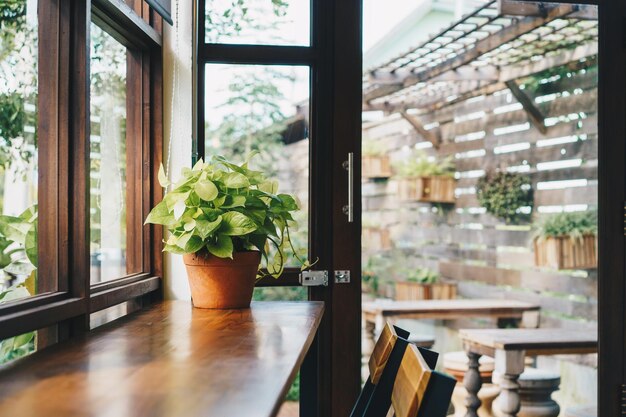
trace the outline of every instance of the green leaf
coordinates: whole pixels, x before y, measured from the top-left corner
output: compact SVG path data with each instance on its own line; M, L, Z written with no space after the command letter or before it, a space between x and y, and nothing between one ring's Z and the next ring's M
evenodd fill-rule
M287 194L279 194L278 197L281 201L284 209L288 211L294 211L299 209L298 205L293 197Z
M278 191L278 185L279 187L278 181L273 180L269 180L265 182L258 185L258 189L267 193L275 195Z
M223 258L232 258L234 248L232 240L229 236L222 235L218 235L217 239L214 243L210 242L207 246L208 251L212 254L218 257Z
M8 273L15 275L29 275L32 271L36 270L35 266L30 262L23 260L18 260L20 261L15 261L6 266L3 270Z
M222 217L223 220L221 230L220 230L224 235L235 236L242 236L250 233L256 230L257 228L256 224L247 216L241 213L237 212L226 212Z
M246 197L241 195L237 195L235 196L227 196L227 198L224 205L221 206L222 209L241 207L244 207L246 202Z
M250 182L246 176L240 173L236 172L232 172L225 175L223 179L224 185L229 188L232 188L236 189L241 188L245 188L250 186Z
M189 239L184 248L185 253L194 253L200 250L204 245L204 241L198 236L193 235L190 239Z
M158 171L158 179L159 183L163 188L167 188L171 183L167 177L166 173L165 173L163 165L161 164Z
M27 234L30 228L30 223L18 217L2 215L0 218L0 233L8 239L19 243L23 245L25 241Z
M178 237L178 238L175 245L184 250L192 236L192 233L185 233Z
M222 221L222 216L218 216L216 220L211 222L207 220L196 220L196 226L195 230L198 235L203 239L205 239L213 232L219 227Z
M163 252L167 252L181 255L186 254L186 253L183 248L181 248L176 245L172 245L166 244L165 246L164 244Z
M218 189L212 181L208 180L203 180L205 181L200 181L196 184L195 189L196 192L200 198L206 201L213 201L218 195Z
M185 200L181 200L177 201L173 208L174 216L175 219L178 220L182 217L187 207L186 206Z
M167 206L166 201L160 201L151 211L147 217L144 223L145 224L151 223L152 224L168 225L174 222L174 218Z
M29 297L31 295L26 288L21 286L17 286L6 291L0 294L0 304L15 300Z
M28 258L34 267L37 267L38 263L38 258L37 235L37 222L32 224L30 229L26 236L25 243L25 248L26 254Z
M184 230L187 231L191 231L195 228L197 224L196 220L193 219L187 220L184 225Z

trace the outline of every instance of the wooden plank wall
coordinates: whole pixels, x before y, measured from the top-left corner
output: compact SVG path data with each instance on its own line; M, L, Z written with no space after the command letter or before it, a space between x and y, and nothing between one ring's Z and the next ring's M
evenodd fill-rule
M395 266L389 274L389 279L400 280L408 267L426 266L459 283L459 296L471 298L508 298L536 302L542 306L542 326L575 327L597 325L597 271L567 271L541 270L533 265L531 225L527 223L511 226L484 212L478 203L475 194L476 181L485 171L496 168L521 170L531 176L535 193L534 215L562 210L581 210L594 208L597 204L597 70L593 67L556 80L552 79L542 86L543 101L537 105L546 117L547 133L543 135L533 127L526 114L507 89L451 105L435 112L418 116L427 128L440 130L443 143L436 152L397 114L387 116L384 120L364 124L363 139L382 142L386 147L393 162L405 159L416 146L431 155L454 157L457 171L456 206L448 208L397 200L397 180L363 182L363 222L367 225L375 224L390 231L393 247L384 251L373 242L364 242L364 266L372 256L392 259ZM557 166L556 161L567 162L567 167Z

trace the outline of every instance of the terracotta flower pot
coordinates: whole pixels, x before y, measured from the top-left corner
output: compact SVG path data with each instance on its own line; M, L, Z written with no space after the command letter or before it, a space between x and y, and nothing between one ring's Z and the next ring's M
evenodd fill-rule
M237 252L233 254L233 259L221 258L211 255L207 252L203 251L192 254L187 254L183 256L187 271L191 292L194 307L216 309L233 309L248 308L251 301L257 273L261 258L260 251Z

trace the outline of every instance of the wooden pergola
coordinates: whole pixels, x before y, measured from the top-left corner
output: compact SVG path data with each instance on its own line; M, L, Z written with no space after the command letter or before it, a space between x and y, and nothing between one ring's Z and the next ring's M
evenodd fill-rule
M562 4L549 5L509 0L493 0L455 22L422 44L375 68L368 69L364 74L363 111L384 111L388 113L399 113L423 136L438 147L439 141L435 134L423 128L418 115L473 97L491 93L508 87L527 112L531 121L540 131L545 132L543 117L535 105L520 88L520 80L548 69L568 65L573 70L585 68L596 63L598 50L597 43L598 35L597 8L593 6Z

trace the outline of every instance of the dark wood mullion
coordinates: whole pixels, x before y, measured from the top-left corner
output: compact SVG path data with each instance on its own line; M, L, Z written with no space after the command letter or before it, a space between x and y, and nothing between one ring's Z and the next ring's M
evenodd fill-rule
M153 185L152 168L151 164L152 154L151 146L152 144L152 132L150 128L152 116L152 101L150 85L151 79L151 55L144 51L142 59L142 126L141 165L141 180L140 184L141 190L141 203L138 209L139 216L137 225L138 229L138 236L141 236L142 244L142 251L139 255L143 257L142 262L142 271L151 272L152 250L153 245L151 235L152 229L143 225L144 221L152 207L152 201L151 194Z
M150 158L150 183L149 181L150 193L149 208L154 207L163 198L163 191L158 181L158 170L162 162L163 154L163 62L160 48L159 50L153 50L150 62L150 96L151 100L150 111L150 135L151 139L149 152ZM152 273L157 276L163 277L163 255L162 251L163 227L154 225L148 225L143 227L150 229L149 242L144 246L151 251L151 257L150 268ZM151 21L153 26L158 33L162 33L162 18L155 11L151 11Z
M67 277L69 293L71 297L81 299L84 311L59 326L60 340L89 330L88 304L90 280L90 147L90 37L91 5L90 1L72 0L70 4L70 12L71 20L69 29L70 33L68 69L69 79L67 102L68 114L67 122L69 142L68 151L61 154L68 157L67 165L61 164L61 177L67 176L68 194L60 194L58 198L67 199L69 205L67 218L60 217L60 221L67 221L67 235L69 240L64 258L67 262L63 269L63 275ZM67 171L63 172L65 166Z
M148 272L141 273L132 275L109 281L105 281L91 286L91 293L92 295L98 292L108 290L142 280L148 278L152 276L152 274Z
M205 62L200 60L199 55L200 46L204 44L205 35L205 0L196 0L194 9L196 26L196 32L194 48L195 60L197 63L194 68L195 72L194 82L195 80L195 99L194 114L196 123L195 130L195 146L193 158L193 162L200 158L206 158L205 151Z
M162 38L160 34L128 5L121 0L92 0L93 4L93 18L95 22L109 32L118 41L128 47L139 46L147 49L162 47Z
M10 314L0 316L0 340L13 336L44 328L61 322L59 328L59 339L64 339L70 334L74 334L73 330L77 326L66 326L66 323L76 323L75 319L84 315L87 310L87 306L88 300L83 298L64 298L63 300L23 310ZM39 344L39 348L44 347Z
M625 243L626 197L626 118L626 53L624 42L626 7L625 2L605 1L599 7L599 30L598 135L603 139L598 141L598 316L599 339L598 392L598 416L615 417L623 415L623 386L626 382L626 284L625 261L626 247Z
M270 276L267 276L258 281L254 286L258 288L269 287L287 287L300 286L299 278L300 272L300 268L286 268L280 278L276 279Z
M62 291L67 290L67 282L59 282L59 234L58 227L60 186L59 182L60 144L60 131L62 107L59 88L61 84L60 52L61 34L61 25L65 23L61 21L61 9L65 3L44 2L39 5L38 16L39 23L38 68L39 91L38 98L38 169L38 206L39 210L38 223L38 274L36 290L38 294L58 290Z
M159 290L162 278L154 276L142 280L104 291L100 291L91 295L90 299L89 308L90 313L96 312L115 305Z
M47 293L17 301L7 303L0 305L0 317L22 311L28 310L56 302L64 300L68 298L68 293L64 292L55 292L53 293Z
M144 68L142 52L130 48L127 52L126 106L126 269L128 273L144 272L143 263L143 197L144 127L144 121L143 72Z
M204 44L200 43L198 47L198 59L199 65L207 63L249 64L270 65L309 65L316 61L318 56L317 50L311 47L291 46L238 45L216 44Z

